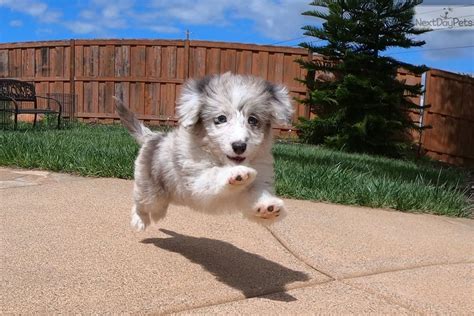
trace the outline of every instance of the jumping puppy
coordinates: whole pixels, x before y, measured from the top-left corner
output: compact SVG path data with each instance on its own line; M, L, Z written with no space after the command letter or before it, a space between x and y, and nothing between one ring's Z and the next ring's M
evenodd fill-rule
M184 85L177 109L179 127L166 134L151 131L137 120L134 114L128 110L120 100L116 98L117 111L123 124L142 147L135 162L134 205L132 209L131 225L138 230L144 230L151 222L155 222L164 217L170 203L188 206L196 210L211 213L227 211L240 211L248 218L259 222L270 223L283 217L285 210L282 200L273 195L273 158L271 154L272 140L271 124L282 125L288 123L293 111L288 92L285 87L273 84L257 77L236 75L229 73L221 75L208 76L200 80L190 80Z

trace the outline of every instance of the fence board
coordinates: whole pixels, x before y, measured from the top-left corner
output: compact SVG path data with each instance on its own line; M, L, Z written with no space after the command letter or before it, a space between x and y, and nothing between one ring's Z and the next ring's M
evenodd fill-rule
M131 71L131 76L140 77L144 77L146 72L145 71L145 63L142 61L146 60L145 51L145 46L132 46L131 49L130 61Z
M105 83L103 82L99 82L98 85L98 112L101 113L106 113L105 108Z
M262 52L254 53L252 57L252 73L253 75L268 79L268 71L269 57L269 53L264 51Z
M283 70L284 66L284 54L282 53L277 53L276 55L275 53L274 73L274 78L271 80L277 83L283 83L284 79L284 74Z
M227 72L229 71L235 73L236 71L236 50L234 49L224 49L226 50L221 50L221 68L220 72Z
M109 77L114 75L115 71L115 65L114 60L115 48L112 46L99 46L99 76L102 77Z
M48 56L50 63L50 67L48 70L50 76L53 77L57 77L61 76L62 72L62 64L63 60L61 55L60 57L59 51L60 47L53 47L49 49L49 56Z
M187 78L186 77L185 72L186 70L185 63L184 61L186 52L184 47L177 47L176 58L176 78L183 79Z
M22 50L23 54L22 58L23 66L22 76L33 77L35 73L35 60L34 49L30 48Z
M206 75L206 48L198 47L196 48L191 49L191 55L190 62L191 60L190 75L192 77L202 77Z
M151 92L151 98L152 109L151 114L157 116L157 115L161 115L160 110L160 85L156 83L152 83L150 86Z
M4 78L10 76L9 67L9 54L7 49L1 49L0 52L0 77Z
M98 77L99 75L99 66L100 62L99 57L99 46L97 45L93 45L90 47L89 64L90 66L89 71L90 69L89 75L93 77Z
M251 74L252 72L252 58L253 52L251 51L238 51L237 53L237 57L236 61L237 63L236 68L236 72L239 74Z
M162 48L158 47L152 47L148 46L147 48L146 46L146 77L149 78L158 78L160 77L161 61L161 52L156 50Z
M18 65L18 61L16 59L16 51L18 50L9 50L8 53L8 63L9 75L13 77L21 77L21 74L18 72L19 68L17 65Z
M79 81L75 81L77 82L74 82L75 88L75 90L77 97L76 111L79 112L85 112L84 105L84 83Z
M175 46L168 46L167 49L168 50L169 62L168 73L167 78L171 78L174 79L178 76L176 75L177 53L177 47Z
M82 46L75 45L74 50L75 48L74 65L74 76L84 76L84 47Z
M91 100L92 104L91 112L95 112L100 113L99 110L98 98L99 92L99 82L97 81L93 81L92 83L91 81L91 86L92 96L91 94L92 99Z
M221 57L220 50L219 48L211 48L207 50L206 63L206 75L216 74L220 72Z

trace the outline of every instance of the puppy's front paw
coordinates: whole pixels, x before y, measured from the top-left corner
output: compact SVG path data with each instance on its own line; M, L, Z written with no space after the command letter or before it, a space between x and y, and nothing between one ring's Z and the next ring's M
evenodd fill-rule
M282 200L275 197L273 197L258 202L254 208L254 215L260 218L268 220L273 219L273 220L280 219L285 216L285 211L284 204Z
M230 175L228 179L228 184L232 186L242 186L247 185L251 183L255 180L257 173L257 171L251 168L244 166L235 166L237 167L233 167L230 171Z

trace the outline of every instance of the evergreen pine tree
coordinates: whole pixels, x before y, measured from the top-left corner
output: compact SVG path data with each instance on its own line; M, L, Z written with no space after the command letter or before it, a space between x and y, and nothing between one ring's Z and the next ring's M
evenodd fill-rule
M403 63L391 57L381 55L386 49L396 47L406 48L425 45L425 41L413 40L413 36L428 31L415 29L413 19L415 6L423 2L419 0L319 0L309 4L323 8L302 13L302 15L316 17L324 20L322 27L304 26L305 35L320 39L299 44L311 52L324 56L322 61L317 59L311 61L299 60L300 65L308 70L308 77L303 81L311 93L303 101L318 118L311 120L302 120L299 126L302 140L310 143L323 144L343 150L391 156L399 156L410 144L410 130L419 127L409 117L408 112L413 109L419 109L419 105L412 102L409 98L421 95L421 85L409 85L397 79L398 68L403 68L415 74L420 74L427 70L425 66L415 66ZM319 80L314 77L315 73L332 74L332 80ZM318 42L324 41L325 45L319 47Z

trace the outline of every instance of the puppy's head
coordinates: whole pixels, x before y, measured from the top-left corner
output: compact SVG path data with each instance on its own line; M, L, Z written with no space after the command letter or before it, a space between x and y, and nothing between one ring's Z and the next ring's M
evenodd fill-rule
M205 133L209 149L222 161L234 163L241 163L252 160L258 152L259 147L271 131L271 125L284 125L289 123L293 110L288 92L284 86L277 85L256 77L235 75L228 73L221 75L208 76L200 80L191 80L185 85L177 109L180 125L189 129L201 124Z

